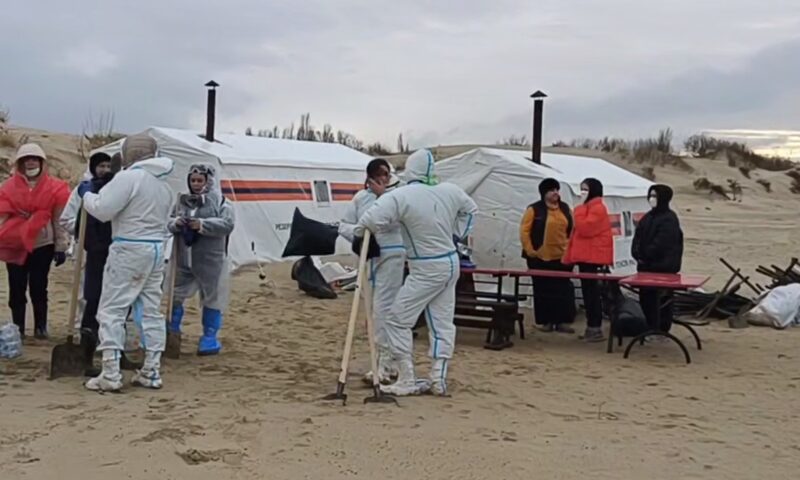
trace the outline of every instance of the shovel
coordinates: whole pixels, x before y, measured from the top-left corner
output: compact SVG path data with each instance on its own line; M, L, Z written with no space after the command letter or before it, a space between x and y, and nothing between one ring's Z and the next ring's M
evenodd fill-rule
M50 374L50 380L65 376L82 376L85 369L84 352L80 345L74 343L74 335L70 334L66 339L65 343L57 345L53 348L51 355ZM75 264L73 273L69 309L68 328L74 328L77 313L79 285L83 263L87 213L82 204L80 212L77 252L75 256Z
M164 352L164 357L171 359L179 359L181 347L181 332L172 332L169 327L174 303L174 294L177 271L177 246L178 238L173 236L173 242L171 251L170 262L169 281L167 293L166 333L167 331L166 344Z
M167 292L167 308L165 317L166 325L166 342L165 349L163 354L165 358L176 359L180 359L181 339L181 332L171 332L170 326L174 301L175 284L177 275L178 253L178 245L179 237L173 234L172 241L172 245L169 263L170 264L169 273L169 280ZM174 208L174 216L177 217L180 201L180 196L179 196Z
M350 357L355 329L355 325L358 313L362 287L367 279L366 270L366 262L368 251L370 235L370 231L366 230L360 254L358 268L358 273L355 290L348 323L344 349L341 364L341 368L335 392L324 397L323 400L330 401L334 401L341 400L343 405L346 405L347 395L344 391L346 384ZM373 372L377 372L377 369L373 367Z

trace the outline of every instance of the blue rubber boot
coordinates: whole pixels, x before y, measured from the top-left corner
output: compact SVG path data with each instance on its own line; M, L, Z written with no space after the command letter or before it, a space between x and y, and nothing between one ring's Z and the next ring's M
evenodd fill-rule
M184 315L184 310L183 305L174 305L172 311L169 327L170 332L179 333L181 332L181 327L182 319Z
M221 344L217 338L217 334L221 327L222 321L222 312L217 310L204 307L202 314L203 334L199 341L198 350L198 355L205 356L218 354L221 349Z

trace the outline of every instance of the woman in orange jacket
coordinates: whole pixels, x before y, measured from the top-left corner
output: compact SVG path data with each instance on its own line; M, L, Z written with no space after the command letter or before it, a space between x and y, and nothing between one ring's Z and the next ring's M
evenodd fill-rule
M598 179L588 178L581 183L581 196L583 203L574 209L574 229L562 261L568 265L577 264L581 273L597 273L603 268L613 264L613 237L607 208L603 201L603 185ZM583 339L589 342L603 341L602 324L602 306L599 285L597 280L581 279L583 300L587 318L587 326Z

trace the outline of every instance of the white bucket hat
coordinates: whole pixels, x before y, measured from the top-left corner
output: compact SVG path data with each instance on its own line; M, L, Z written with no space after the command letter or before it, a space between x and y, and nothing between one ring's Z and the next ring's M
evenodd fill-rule
M47 159L46 155L42 148L38 144L32 143L28 143L19 147L15 157L15 162L27 157L35 157L40 159L44 161Z

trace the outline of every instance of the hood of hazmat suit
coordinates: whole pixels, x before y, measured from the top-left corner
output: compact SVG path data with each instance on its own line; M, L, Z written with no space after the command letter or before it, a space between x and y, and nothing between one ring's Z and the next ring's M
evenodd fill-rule
M435 161L433 156L430 151L423 149L417 151L409 156L406 162L405 169L402 180L406 183L422 183L428 185L435 185L439 182L435 175Z
M227 283L228 264L227 259L227 241L234 228L235 218L232 204L224 197L214 168L210 165L198 164L190 166L187 182L192 173L206 176L207 183L202 194L182 196L177 208L177 218L200 220L201 227L188 246L182 235L186 229L176 225L176 218L169 222L169 231L176 235L177 247L178 271L175 287L176 303L180 304L187 297L193 294L192 287L194 283L200 290L204 306L217 310L223 310L227 301L227 289L222 287Z

